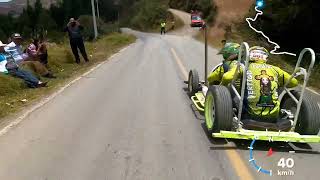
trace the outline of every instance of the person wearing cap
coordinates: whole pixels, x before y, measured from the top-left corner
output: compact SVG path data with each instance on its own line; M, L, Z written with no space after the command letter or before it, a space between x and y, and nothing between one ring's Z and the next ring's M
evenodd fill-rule
M222 55L224 59L221 65L217 67L213 70L211 72L207 79L208 79L209 85L215 85L220 83L225 72L229 72L228 71L231 66L236 66L239 52L240 45L241 44L229 42L231 43L226 43L225 42L224 47L217 53Z
M18 65L10 53L5 52L4 48L8 45L4 44L0 41L0 62L5 62L5 67L0 67L2 73L7 73L15 77L22 78L29 88L36 88L48 86L46 82L42 82L31 73L27 71L20 69Z
M69 22L65 28L64 27L64 32L68 32L70 43L71 48L77 63L78 65L80 62L80 58L78 53L78 49L79 49L86 63L87 62L89 61L84 44L83 39L81 32L83 30L83 26L79 25L81 24L73 18L70 18Z
M278 89L286 84L288 88L292 88L298 86L298 80L295 78L290 79L291 75L286 72L280 68L266 63L269 56L268 50L263 47L255 46L249 49L249 66L246 73L247 73L246 89L244 103L244 117L248 117L251 119L259 121L271 122L275 121L279 118L280 112L280 102L278 98ZM236 73L237 66L232 66L223 76L220 84L225 86L229 84L233 79ZM240 70L239 77L242 77L243 72L243 68L241 66Z
M22 36L18 33L14 33L11 38L12 41L7 45L5 47L5 51L11 54L14 59L18 64L22 62L22 61L29 60L29 58L28 54L23 52L22 45L23 40Z
M6 66L7 62L6 57L5 55L1 53L2 52L4 51L4 46L6 46L6 44L3 44L0 40L0 74L1 73L7 74L8 73L8 69L7 71Z

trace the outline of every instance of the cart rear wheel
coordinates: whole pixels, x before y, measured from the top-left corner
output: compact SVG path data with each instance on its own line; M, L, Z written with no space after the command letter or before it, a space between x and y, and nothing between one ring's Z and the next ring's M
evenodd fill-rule
M199 82L199 76L197 71L195 70L190 70L188 80L188 91L191 96L192 96L199 91L200 88L198 87L200 87Z
M233 113L232 105L232 101L230 93L226 87L222 86L210 86L206 96L205 103L205 123L209 133L218 132L222 130L230 131L232 129Z
M319 131L320 127L320 108L316 101L312 98L310 94L306 93L305 93L303 98L301 107L296 127L295 126L295 131L303 135L317 135ZM289 95L285 95L281 103L281 108L291 110L293 114L294 113L296 112L297 105L294 101ZM296 91L292 91L293 95L298 99L300 98L300 92Z

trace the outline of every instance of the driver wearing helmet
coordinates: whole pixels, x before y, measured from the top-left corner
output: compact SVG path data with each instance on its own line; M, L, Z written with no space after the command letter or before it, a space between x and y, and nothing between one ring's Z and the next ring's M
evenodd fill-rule
M284 71L278 67L266 63L270 53L263 47L255 46L251 48L250 47L249 52L250 60L247 72L247 77L245 94L244 101L244 115L250 117L251 119L268 122L277 120L279 118L280 110L280 103L278 97L278 89L288 83L288 88L294 87L298 85L297 79L293 78L290 80L291 75ZM236 66L233 66L229 71L224 74L222 78L221 85L228 85L232 80L236 72ZM240 69L240 75L241 77L244 69Z
M236 43L226 43L222 49L220 50L218 54L222 54L224 59L221 65L217 67L213 70L212 71L208 77L208 79L209 85L213 85L218 84L220 83L224 73L227 72L228 72L229 68L235 65L236 65L236 61L238 57L239 52L240 44Z

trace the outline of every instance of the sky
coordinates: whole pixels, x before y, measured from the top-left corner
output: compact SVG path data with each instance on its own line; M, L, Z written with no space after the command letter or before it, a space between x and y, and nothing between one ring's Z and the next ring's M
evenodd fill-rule
M0 2L8 2L12 0L10 0L0 0Z

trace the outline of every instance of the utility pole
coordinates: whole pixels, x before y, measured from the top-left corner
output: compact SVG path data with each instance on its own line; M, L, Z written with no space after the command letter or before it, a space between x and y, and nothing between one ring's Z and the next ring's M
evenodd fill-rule
M116 7L117 11L117 20L119 23L119 19L120 7L119 1L116 0L114 3L114 4L117 8Z
M189 0L187 0L186 7L186 11L188 9L189 5Z
M97 8L97 13L98 19L100 19L99 6L99 0L96 0Z
M93 22L94 30L94 34L95 38L94 36L95 40L98 36L97 25L95 11L95 5L94 0L91 0L92 10Z
M207 26L206 22L203 26L204 30L205 42L205 78L204 76L205 81L205 85L207 86L209 85L208 82L208 78L207 80L208 74L208 36L207 38L208 34Z

